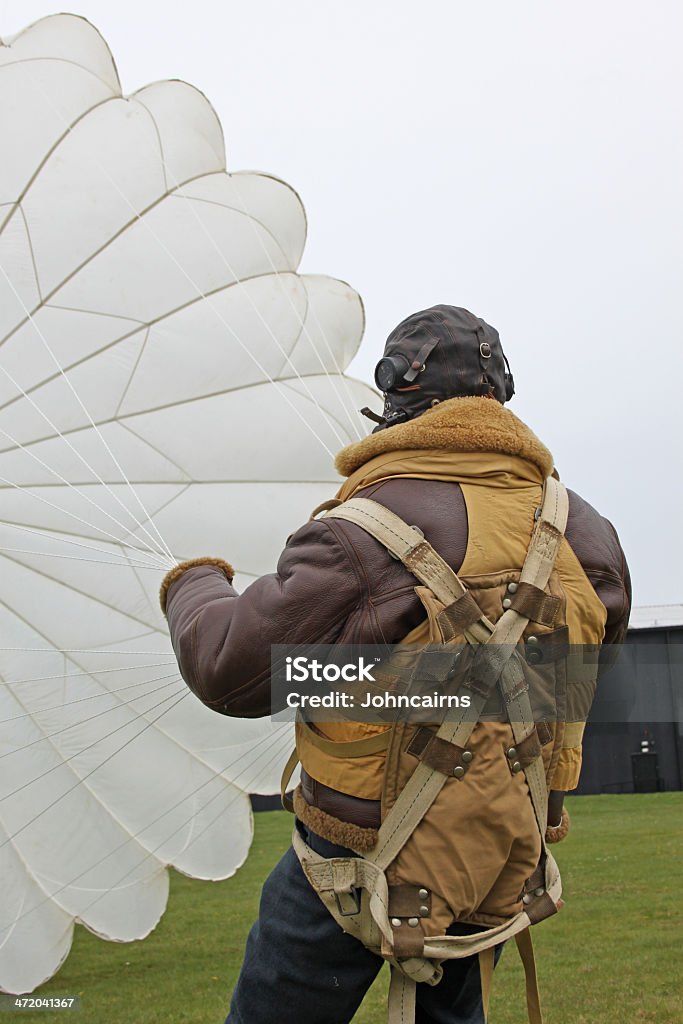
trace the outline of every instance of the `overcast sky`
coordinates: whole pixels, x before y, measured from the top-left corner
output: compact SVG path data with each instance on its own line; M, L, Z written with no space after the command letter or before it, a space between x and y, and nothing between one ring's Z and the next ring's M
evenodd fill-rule
M561 477L615 523L632 567L636 604L683 602L683 571L681 454L683 365L682 345L683 143L680 122L682 5L675 0L559 3L499 0L474 3L394 0L206 2L163 3L153 0L81 1L65 8L88 17L105 35L117 63L125 93L162 78L183 78L206 92L224 124L229 170L255 169L281 176L301 194L310 224L302 270L346 279L362 294L367 314L366 336L350 371L369 381L388 331L410 312L442 301L465 306L499 328L519 392L509 406L552 448ZM40 0L0 0L0 34L7 35L65 6Z

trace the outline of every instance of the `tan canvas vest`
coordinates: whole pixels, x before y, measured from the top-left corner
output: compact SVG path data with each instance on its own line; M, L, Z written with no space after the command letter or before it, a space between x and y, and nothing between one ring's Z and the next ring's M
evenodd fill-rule
M560 723L553 701L564 701L567 668L567 594L554 564L563 548L564 559L573 557L562 537L567 515L567 492L554 478L547 479L526 557L510 560L524 568L468 575L467 558L459 578L417 531L375 501L353 498L325 513L357 524L373 535L416 576L427 619L405 641L442 644L456 656L466 643L477 654L476 671L466 686L476 714L467 713L430 727L396 722L390 729L363 725L361 738L339 741L345 727L353 737L354 723L338 723L336 742L302 721L297 724L297 750L284 774L287 781L299 757L313 778L339 789L339 772L350 758L354 763L355 795L377 797L377 767L381 766L382 823L375 848L358 857L325 859L307 847L295 829L293 843L307 877L340 926L391 963L390 1022L414 1019L415 982L438 983L442 960L479 953L486 1013L495 944L515 935L526 967L529 1020L541 1022L528 927L559 909L561 886L558 869L544 842L549 782L562 745L566 703ZM578 690L592 697L596 664L574 668ZM453 920L475 923L486 929L470 936L445 936ZM514 658L513 651L524 638L529 660ZM546 722L537 712L550 697ZM358 784L365 776L369 789Z

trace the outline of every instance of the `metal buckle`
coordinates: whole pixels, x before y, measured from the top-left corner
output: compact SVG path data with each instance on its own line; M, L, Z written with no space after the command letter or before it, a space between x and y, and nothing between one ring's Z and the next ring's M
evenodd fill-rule
M355 909L351 910L344 910L341 904L338 892L334 892L334 897L340 916L344 917L353 916L359 913L361 908L361 891L359 887L352 887L348 892L344 892L343 895L351 897L355 905Z

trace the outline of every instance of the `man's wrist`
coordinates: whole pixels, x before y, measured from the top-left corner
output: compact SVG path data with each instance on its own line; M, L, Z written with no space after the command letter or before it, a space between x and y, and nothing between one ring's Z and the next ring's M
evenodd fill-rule
M546 844L552 844L562 841L568 833L570 828L570 819L567 810L563 806L561 819L559 823L554 826L548 825L546 829L545 838Z

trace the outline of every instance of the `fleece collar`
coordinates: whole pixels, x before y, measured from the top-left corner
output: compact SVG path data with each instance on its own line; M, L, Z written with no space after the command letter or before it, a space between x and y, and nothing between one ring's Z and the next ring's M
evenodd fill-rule
M521 457L538 467L545 479L553 471L553 456L529 428L510 411L493 399L481 397L460 397L443 402L413 420L380 431L342 449L336 457L336 468L341 475L347 477L371 459L386 453L407 450L436 450L452 452L497 452Z

